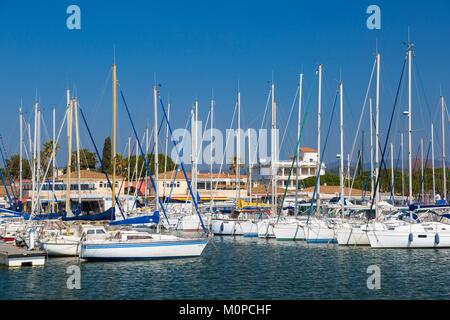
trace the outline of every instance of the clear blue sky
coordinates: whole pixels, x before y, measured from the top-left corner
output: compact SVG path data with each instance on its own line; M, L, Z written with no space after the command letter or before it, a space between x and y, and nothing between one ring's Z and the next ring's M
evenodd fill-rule
M450 95L450 2L446 0L436 1L264 1L80 1L49 1L31 2L4 0L0 2L0 106L3 118L0 133L5 137L9 154L18 152L18 107L22 98L28 117L37 91L51 133L51 107L56 104L59 120L64 112L64 91L67 86L74 88L89 118L97 142L101 148L104 138L111 131L111 93L109 75L115 45L119 80L125 92L140 130L152 122L151 103L151 89L155 73L165 98L169 93L176 113L173 119L174 127L184 127L191 103L198 97L202 117L206 118L212 88L217 101L219 127L225 130L230 124L238 80L242 94L243 126L259 128L273 71L277 92L280 127L284 129L296 88L300 70L305 72L305 96L310 92L317 63L323 63L325 82L323 127L327 129L335 90L341 72L346 92L346 152L350 150L374 58L376 39L382 56L381 130L383 141L404 56L408 25L415 45L416 62L422 81L414 81L414 139L423 136L427 146L431 121L435 114L441 84L445 95ZM316 147L316 99L314 93L303 145ZM81 7L82 30L70 32L66 27L66 7L75 3ZM382 28L379 32L366 29L366 9L371 3L381 6ZM122 107L119 119L119 153L124 150L127 136L132 133ZM338 120L336 116L325 160L334 161L338 148ZM282 149L282 156L291 155L295 136L295 119L291 120L288 139ZM396 115L394 126L396 150L401 122ZM406 106L406 95L403 89L400 110ZM83 132L82 138L84 147L92 147ZM368 120L364 120L364 126L368 136Z

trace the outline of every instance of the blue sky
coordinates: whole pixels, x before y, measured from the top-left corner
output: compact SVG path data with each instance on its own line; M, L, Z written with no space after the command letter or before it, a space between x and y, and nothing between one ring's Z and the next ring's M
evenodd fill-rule
M201 115L206 120L212 89L217 100L218 126L225 130L230 124L238 81L242 92L242 127L260 127L272 73L276 85L280 128L288 127L288 137L281 150L283 158L291 154L295 137L295 115L290 124L286 124L301 69L305 74L305 97L312 88L318 62L324 65L324 84L323 128L327 128L337 82L341 73L346 92L345 153L350 151L375 54L376 42L382 55L381 134L383 142L404 57L408 26L415 45L415 64L422 80L414 79L414 149L418 144L418 139L423 136L427 146L431 121L439 119L436 114L440 84L446 96L450 94L450 39L450 3L446 1L315 1L145 1L56 1L34 2L2 0L0 4L0 74L2 122L0 132L5 138L9 154L17 152L18 123L18 108L22 98L28 117L37 91L45 115L47 129L51 133L51 106L56 105L59 120L64 112L64 91L67 86L75 89L100 147L111 129L111 93L109 75L115 45L118 76L140 130L152 123L151 90L155 75L162 88L163 97L170 95L175 113L173 120L174 127L184 127L192 101L199 98ZM314 93L308 117L303 146L316 147L316 98ZM81 30L69 31L66 27L66 7L75 3L81 7ZM366 9L372 3L381 7L382 30L368 30L366 26ZM334 161L338 148L338 120L336 116L324 160ZM119 118L119 153L124 150L127 136L132 134L124 111L121 107ZM398 133L402 126L401 117L396 115L393 129L395 149L399 145ZM406 93L403 89L399 110L407 106ZM91 148L91 144L83 132L83 146ZM368 115L364 119L364 129L368 138ZM438 143L436 153L441 151Z

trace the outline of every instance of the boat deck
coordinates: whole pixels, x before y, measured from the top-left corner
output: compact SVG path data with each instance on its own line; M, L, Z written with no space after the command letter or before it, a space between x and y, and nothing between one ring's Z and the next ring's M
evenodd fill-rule
M38 250L34 250L30 251L24 248L17 247L11 244L5 243L0 243L0 263L9 267L35 266L44 265L46 258L46 252Z

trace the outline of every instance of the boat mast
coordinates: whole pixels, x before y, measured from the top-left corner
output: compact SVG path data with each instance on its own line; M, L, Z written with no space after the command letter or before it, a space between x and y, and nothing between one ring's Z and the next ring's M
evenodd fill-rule
M144 204L146 200L148 195L149 185L147 173L147 170L145 170L144 181L145 181L144 200ZM148 157L149 147L149 129L147 125L145 136L146 142L146 148L145 157ZM136 184L137 182L137 177L136 179Z
M435 168L434 149L434 123L432 123L431 126L431 145L432 169L432 203L436 202L435 201L436 192L435 179Z
M74 114L75 125L76 145L77 170L77 174L78 194L78 205L81 206L81 168L80 147L79 127L78 120L78 100L76 97L73 100Z
M67 110L67 122L68 144L68 155L66 175L67 175L66 198L65 210L68 216L71 216L72 214L70 203L71 185L71 175L72 141L72 117L73 113L72 108L72 101L70 97L70 90L66 90Z
M213 200L213 178L212 174L213 170L213 138L214 118L214 98L212 98L211 101L210 109L211 117L211 133L210 137L211 141L210 158L210 211L212 214Z
M23 146L24 142L23 137L23 114L22 103L21 106L19 110L19 125L20 129L19 156L19 184L19 197L20 201L22 201L23 193L23 165L22 161L23 157Z
M345 205L344 200L345 202L344 195L344 141L344 126L343 124L344 118L343 107L344 109L343 100L343 84L341 80L339 83L340 106L340 171L340 194L341 208L341 212L342 218L344 215L344 209Z
M394 168L394 147L393 143L390 144L391 162L391 186L392 196L392 200L394 200L395 190L395 185Z
M321 110L322 88L322 64L319 64L318 69L318 82L319 80L318 89L318 116L317 137L318 135L317 144L317 180L316 203L316 208L317 206L316 213L318 215L320 215L321 206L320 191L320 180L321 160L320 162L321 156L321 149L320 151L321 145L320 133L321 131Z
M139 143L137 139L135 142L135 166L134 170L135 188L134 196L136 200L138 196L138 181L140 177L139 170L138 171L139 165L138 167L139 161Z
M272 120L271 127L271 162L272 184L272 214L277 214L277 176L278 172L276 164L277 158L277 154L276 123L276 114L275 91L275 86L272 80L271 93Z
M41 114L40 105L38 101L37 106L37 154L36 175L37 197L36 201L37 201L36 213L40 213L41 206L40 199L40 191L41 185L40 181L41 177Z
M372 98L370 98L369 101L369 109L370 113L369 117L370 123L370 169L371 189L371 199L373 199L374 193L374 171L373 154L374 150L373 141L373 119L372 102Z
M241 146L240 142L241 136L241 125L240 120L241 122L240 109L240 91L238 88L237 99L237 142L236 163L236 202L237 204L240 198L240 165L241 149L240 151Z
M445 117L444 119L445 111L445 102L444 97L445 96L441 95L441 120L442 140L442 161L443 181L443 196L442 198L447 200L447 184L446 179L447 181L446 168L446 162L445 133Z
M165 200L166 198L166 194L167 170L168 149L168 141L169 135L168 128L169 130L168 124L170 121L170 114L171 106L170 99L168 99L167 112L167 118L168 122L166 125L165 144L165 152L164 171L164 175L163 194Z
M303 73L300 74L299 87L299 93L298 110L297 131L297 147L300 148L299 143L300 138L301 122L302 103L303 85ZM295 203L294 214L296 218L298 214L298 200L299 178L299 169L300 155L300 151L298 148L296 151L296 182L295 199Z
M380 109L379 111L380 103L380 69L381 55L377 52L376 59L376 90L375 113L375 177L378 181L379 177L379 147L380 149L379 140L379 115ZM378 204L380 200L380 194L379 190L375 190L376 194L375 203L376 217L379 218L379 211Z
M131 177L130 179L131 159L131 137L128 137L128 151L127 176L128 183L127 194L127 211L129 211L129 201L130 187L130 183Z
M249 169L248 176L248 181L249 197L249 201L252 202L252 162L251 143L251 138L250 129L247 130L248 134L248 139L249 147L248 152L249 162L249 166L248 171Z
M55 205L55 200L54 202L55 196L55 186L56 166L56 109L57 108L53 107L52 114L52 129L53 143L52 164L52 203L52 207L51 212L53 212Z
M116 205L115 200L116 191L115 193L116 185L116 141L116 133L117 111L117 83L116 66L115 61L112 66L112 114L113 112L112 121L112 146L111 150L112 154L111 153L112 177L112 186L111 199L112 203L111 204L114 209Z
M36 156L37 150L36 151L37 134L37 110L38 106L36 101L34 108L34 126L33 149L32 170L32 209L31 213L33 214L35 211L35 199L36 179Z
M154 115L154 163L155 185L155 211L159 211L159 160L158 139L158 115L157 111L158 101L157 103L158 94L156 84L155 84L153 88L153 93Z
M404 168L404 135L402 131L401 136L401 171L402 189L402 198L404 197L405 193Z
M408 45L407 53L408 59L408 168L409 182L408 201L410 205L412 202L412 62L413 46L411 42Z
M421 202L424 203L424 158L423 139L422 137L420 141L421 155L421 180L420 184L421 188Z

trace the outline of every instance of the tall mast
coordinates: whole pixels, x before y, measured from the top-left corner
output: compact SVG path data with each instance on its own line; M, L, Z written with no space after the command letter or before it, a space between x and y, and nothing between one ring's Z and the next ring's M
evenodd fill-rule
M272 119L271 128L271 162L272 184L272 214L277 214L277 177L278 171L276 162L278 159L277 154L276 123L276 113L275 90L275 86L272 80L271 93Z
M34 127L33 148L32 169L32 209L31 214L35 213L35 198L36 192L35 194L36 186L36 159L37 151L36 147L37 143L37 119L38 111L37 113L38 105L36 101L34 109Z
M117 110L117 83L116 66L115 62L112 66L112 115L113 113L112 120L112 148L111 152L112 152L111 156L112 164L111 162L112 168L112 189L111 196L112 206L114 209L116 205L115 201L116 189L115 183L116 185L116 141L117 143L116 136Z
M394 167L394 147L393 143L390 144L391 162L391 182L392 198L394 201L395 189L395 184Z
M404 197L405 193L404 168L404 135L402 131L401 136L401 173L402 191L402 197Z
M40 181L41 177L41 112L39 102L37 104L37 154L36 175L37 197L36 201L37 201L36 213L40 212L41 205L40 200L40 191L41 185Z
M52 155L52 193L54 196L55 192L55 186L56 166L56 109L57 108L53 107L52 114L52 142L53 140L52 147L53 150ZM51 212L53 212L55 204L54 197L53 195L52 198L52 203L51 201L52 207Z
M78 100L79 99L75 98L73 99L74 115L75 124L76 146L77 174L78 196L78 204L81 205L81 168L80 147L79 127L78 120Z
M158 103L157 98L158 100L158 94L156 84L155 84L153 88L153 93L154 115L154 164L155 184L156 188L155 189L155 211L159 211L159 160L158 137L158 116L157 109Z
M316 211L317 215L320 215L321 206L320 191L320 185L321 155L321 149L320 151L321 145L320 133L321 131L321 110L322 88L322 64L319 64L318 69L318 82L319 80L318 88L318 116L317 137L318 135L317 144L317 188L316 197L317 201L316 205L317 207Z
M145 183L144 198L144 203L146 198L147 199L149 187L149 183L147 175L147 170L143 170L145 171L144 178ZM147 126L145 134L146 145L146 149L145 156L146 158L148 156L149 148L149 130L148 126Z
M408 61L408 172L409 184L408 199L410 205L412 202L412 59L413 47L412 43L409 43L407 51Z
M23 132L23 115L22 104L19 110L19 125L20 129L19 156L19 184L19 200L22 201L23 193L23 165L22 161L23 157L23 147L24 143Z
M441 120L442 140L442 161L443 181L443 196L442 198L447 200L447 184L446 179L447 181L446 168L446 153L445 142L446 144L445 137L445 117L444 119L445 111L445 102L444 97L445 96L441 95Z
M371 189L371 199L373 199L374 193L374 165L373 161L374 157L373 152L374 154L373 137L373 119L372 102L372 98L370 98L369 101L370 117L369 115L370 125L370 169Z
M128 152L127 171L127 180L128 184L127 193L127 211L129 211L129 198L131 183L130 171L131 167L131 137L128 137Z
M240 109L240 92L238 89L237 98L237 142L236 163L236 201L238 202L240 198L240 177L241 149L240 151L241 146L240 142L241 136L241 125L240 120L241 122Z
M435 177L435 168L434 149L434 123L432 123L431 126L431 145L432 169L432 203L436 202L435 201L436 192Z
M196 135L195 111L195 106L197 102L195 102L194 105L191 110L191 164L191 185L194 196L195 197L197 197L197 191L195 187L195 171L196 151L196 147L195 143ZM194 200L193 202L192 200L192 210L195 210Z
M169 140L168 142L169 134L169 127L168 123L170 122L170 116L171 104L169 99L167 107L167 120L168 120L166 125L165 144L165 152L164 171L164 180L166 183L167 176L167 168L168 150L168 146ZM163 193L165 199L166 196L166 184L165 182L164 185L164 189Z
M135 199L137 199L138 193L138 181L140 177L138 176L140 176L138 168L139 168L138 163L139 165L139 143L137 139L135 142L135 166L134 171L135 187L135 191L134 195Z
M343 123L344 119L343 106L344 108L343 99L343 85L342 80L339 84L340 106L340 192L341 210L342 218L344 215L344 209L345 205L344 200L345 202L344 195L344 127Z
M422 137L420 141L421 155L421 179L420 183L421 197L421 202L424 203L424 158L423 139Z
M211 117L211 134L210 138L211 142L210 157L210 212L212 212L213 200L213 179L212 175L213 171L213 138L214 118L214 98L212 98L211 101L210 109Z
M250 131L248 128L248 141L249 147L248 152L249 164L248 181L249 197L249 201L252 202L252 163L251 142L252 144L251 138Z
M379 140L379 115L380 109L379 111L380 103L380 69L381 55L377 52L376 59L376 90L375 113L375 177L378 181L379 177L379 147L380 149ZM376 189L375 207L376 213L376 217L380 216L379 215L379 210L378 205L380 198L380 192Z
M300 74L299 87L299 93L298 110L297 131L297 148L299 148L300 148L299 143L300 138L301 122L302 103L303 85L303 73ZM296 218L298 214L298 200L299 178L299 174L300 150L298 149L296 151L296 179L295 200L295 205L294 212Z
M66 176L67 174L66 187L66 201L65 208L67 215L71 216L72 214L70 203L71 185L71 179L72 145L72 122L73 124L72 117L73 113L72 108L72 101L70 97L70 91L68 90L66 91L67 105L67 125L68 147L68 152L67 169Z

